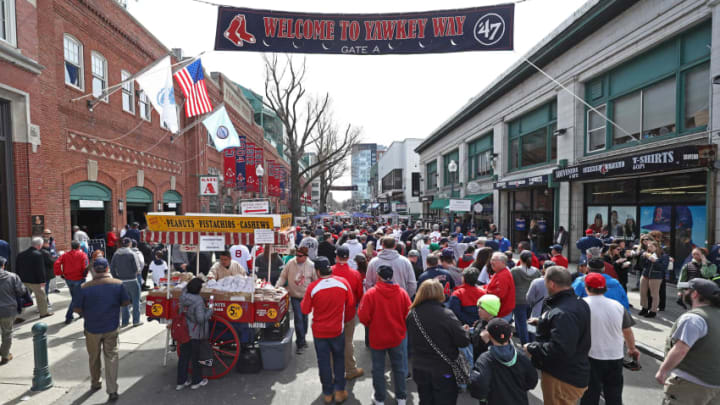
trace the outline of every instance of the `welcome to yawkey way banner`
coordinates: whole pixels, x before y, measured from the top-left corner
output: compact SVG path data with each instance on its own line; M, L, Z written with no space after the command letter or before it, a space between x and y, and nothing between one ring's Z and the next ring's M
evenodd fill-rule
M514 3L483 7L437 11L381 14L330 14L287 12L229 7L219 7L215 43L215 50L297 53L352 54L412 54L472 51L513 50Z

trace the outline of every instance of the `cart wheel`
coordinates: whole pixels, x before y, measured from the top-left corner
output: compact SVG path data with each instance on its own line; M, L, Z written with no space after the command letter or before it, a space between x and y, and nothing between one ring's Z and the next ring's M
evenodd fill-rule
M213 351L213 363L212 367L203 367L205 370L205 377L209 379L217 379L222 377L229 373L235 366L239 358L241 346L237 332L230 322L225 319L213 315L209 322L210 331L209 338L209 342ZM179 357L180 347L178 344L177 351Z

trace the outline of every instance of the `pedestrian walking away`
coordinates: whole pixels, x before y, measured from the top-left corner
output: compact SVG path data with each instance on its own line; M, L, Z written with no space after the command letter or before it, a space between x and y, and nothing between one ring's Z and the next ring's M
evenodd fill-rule
M104 360L105 370L105 385L110 401L118 400L118 385L117 381L119 365L119 335L118 326L121 307L126 307L130 302L130 297L121 280L115 279L108 274L108 261L103 258L97 258L93 265L93 280L82 284L77 297L73 304L73 310L84 317L84 332L86 340L86 347L89 357L89 364L92 390L98 390L102 388L101 371L101 354Z
M331 267L333 276L344 278L350 286L353 293L354 302L359 305L363 295L363 281L361 275L349 265L350 262L355 263L354 260L349 260L350 249L344 245L336 248L336 264ZM344 325L345 343L345 377L347 381L362 376L364 372L363 368L358 368L353 346L353 337L358 317L354 317Z
M48 303L45 291L45 285L47 281L46 268L48 264L49 258L42 253L43 239L39 237L34 237L31 242L31 246L26 250L18 254L16 262L17 268L17 273L27 289L31 290L35 297L36 304L38 307L40 318L50 317L54 314L48 311Z
M16 318L19 313L17 303L20 298L25 295L27 291L17 274L6 271L7 259L0 256L0 336L1 340L0 345L0 365L6 364L13 359L11 352L13 327Z
M111 264L111 273L113 277L121 280L130 298L132 306L132 314L133 326L137 326L141 324L140 300L140 284L138 280L138 276L142 270L141 264L137 256L131 249L132 243L132 239L126 237L123 240L123 247L117 250L113 257ZM130 321L130 312L128 306L122 306L122 327L128 326Z
M310 284L301 303L302 313L306 315L313 313L313 322L312 326L314 342L318 365L318 369L322 387L323 401L327 404L333 402L344 402L348 397L348 393L345 388L344 358L345 342L343 325L355 317L355 304L353 294L350 286L346 280L340 277L332 276L329 260L322 256L318 256L314 263L318 279Z
M77 297L82 284L86 278L86 270L89 264L88 256L81 249L80 241L74 240L71 243L71 250L63 254L54 262L54 273L64 279L73 300ZM73 321L73 311L74 305L71 301L65 316L65 323L68 324Z

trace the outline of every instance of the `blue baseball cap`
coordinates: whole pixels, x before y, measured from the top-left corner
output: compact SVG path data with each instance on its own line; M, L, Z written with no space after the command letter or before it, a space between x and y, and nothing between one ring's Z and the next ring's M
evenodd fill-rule
M93 261L93 269L97 271L105 271L108 267L109 266L108 262L105 258L99 257Z

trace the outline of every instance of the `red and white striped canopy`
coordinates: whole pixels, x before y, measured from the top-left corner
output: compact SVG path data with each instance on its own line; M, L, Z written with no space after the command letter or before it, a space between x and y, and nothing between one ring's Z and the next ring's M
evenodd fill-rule
M141 232L141 236L144 241L157 243L170 244L199 245L200 236L225 236L225 241L226 245L234 245L239 244L250 245L254 244L254 233L222 233L200 232L174 232L152 231L146 230ZM283 231L275 231L275 245L287 246L294 242L294 238L295 230L291 228Z

